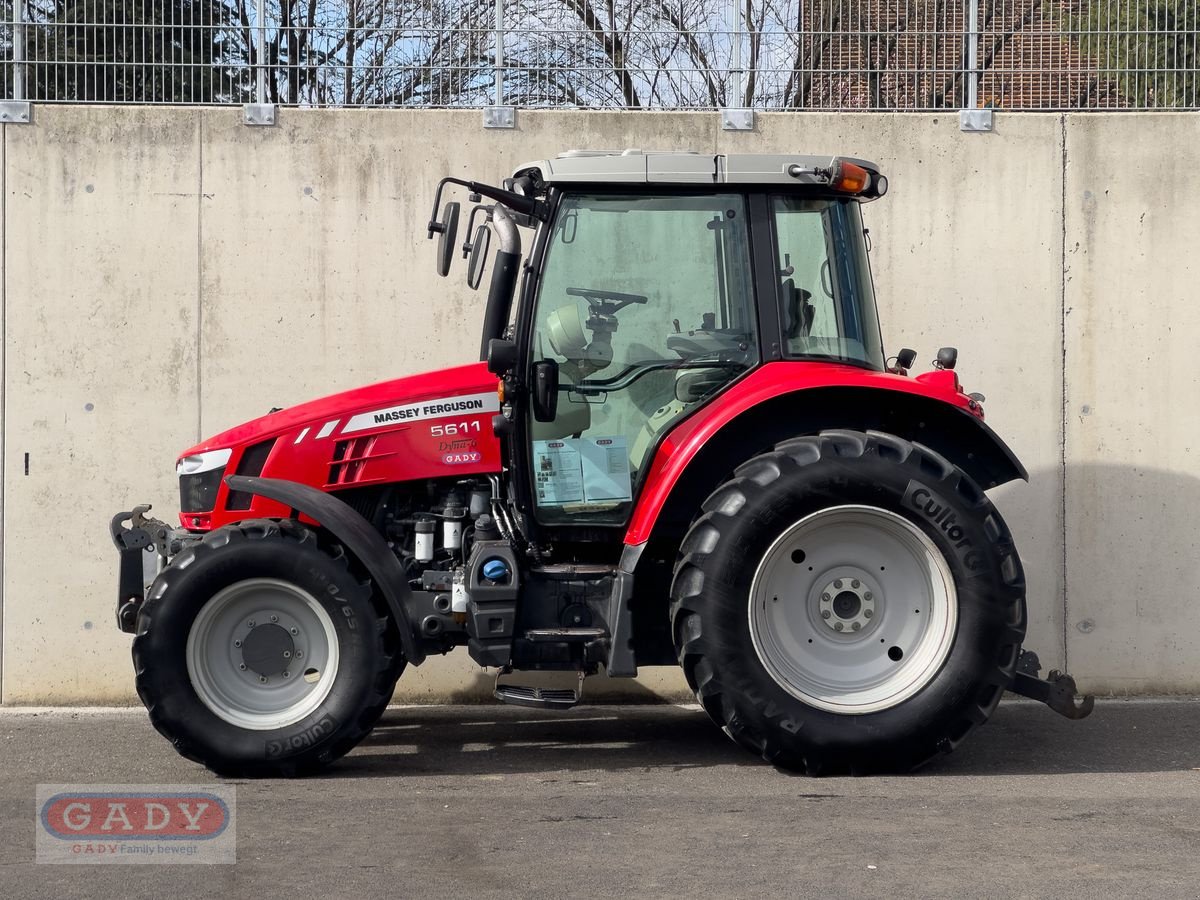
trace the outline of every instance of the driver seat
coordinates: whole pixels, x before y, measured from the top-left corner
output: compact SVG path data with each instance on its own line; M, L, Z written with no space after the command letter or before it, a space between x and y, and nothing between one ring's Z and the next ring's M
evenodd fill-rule
M815 316L815 309L810 302L811 292L796 286L794 280L789 277L783 281L782 286L785 314L785 338L792 340L809 335Z

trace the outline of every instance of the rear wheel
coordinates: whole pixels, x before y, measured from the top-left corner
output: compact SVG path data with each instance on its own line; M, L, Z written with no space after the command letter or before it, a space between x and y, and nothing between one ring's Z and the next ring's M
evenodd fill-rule
M372 603L370 585L355 578L340 547L321 548L315 532L292 521L263 521L222 528L178 555L158 579L140 613L133 649L138 691L156 728L183 754L224 775L295 775L317 769L346 753L369 732L388 702L404 662L387 647L385 624Z
M792 440L746 463L706 501L681 548L672 590L673 628L681 666L704 708L736 741L778 765L813 773L907 770L952 747L989 716L1014 673L1025 626L1024 587L1020 563L1005 526L992 504L965 474L929 450L885 434L838 431Z

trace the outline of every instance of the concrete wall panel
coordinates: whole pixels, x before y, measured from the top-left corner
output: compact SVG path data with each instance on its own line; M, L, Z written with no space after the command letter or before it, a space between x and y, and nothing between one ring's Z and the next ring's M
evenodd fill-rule
M479 111L282 111L274 128L247 128L235 109L77 108L42 106L31 126L5 126L4 526L2 699L4 703L133 701L127 638L112 628L115 558L105 530L112 511L139 500L155 500L164 519L175 513L174 457L193 441L267 410L353 385L475 358L483 296L463 288L460 269L439 280L423 230L437 179L445 173L497 180L518 163L573 147L851 153L880 161L891 178L892 193L866 210L887 346L915 346L926 364L941 344L958 345L963 382L988 396L989 421L1027 463L1033 481L994 492L1027 564L1031 619L1029 643L1053 666L1066 661L1087 687L1131 691L1200 689L1195 543L1187 514L1200 502L1195 461L1199 425L1189 411L1197 380L1190 363L1190 255L1200 236L1185 186L1198 163L1190 115L1001 115L991 135L962 134L951 115L759 115L755 133L726 133L711 113L521 112L514 131L484 131ZM491 681L459 654L405 675L398 700L486 698ZM650 669L631 695L684 694L678 671ZM1063 516L1064 255L1067 366L1066 521Z
M106 532L110 516L132 503L154 499L171 515L178 502L173 463L176 453L195 439L197 431L196 369L197 245L199 214L198 113L145 108L37 108L35 125L5 129L6 375L4 505L4 703L128 701L132 696L128 637L115 631L115 552Z
M1066 143L1067 503L1068 643L1071 668L1091 685L1118 692L1195 691L1200 683L1200 540L1195 522L1200 505L1200 418L1196 413L1200 379L1195 362L1200 222L1193 205L1200 155L1195 114L1145 116L1103 115L1069 117Z

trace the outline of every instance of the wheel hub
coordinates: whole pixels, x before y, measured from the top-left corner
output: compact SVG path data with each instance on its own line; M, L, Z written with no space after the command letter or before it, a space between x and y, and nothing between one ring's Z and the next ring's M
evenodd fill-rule
M252 671L266 677L280 675L287 670L294 656L295 644L288 630L277 624L269 623L254 626L242 642L241 650L243 662Z
M875 592L868 588L861 577L840 577L828 581L821 590L819 603L820 621L835 633L860 632L870 624L875 615Z

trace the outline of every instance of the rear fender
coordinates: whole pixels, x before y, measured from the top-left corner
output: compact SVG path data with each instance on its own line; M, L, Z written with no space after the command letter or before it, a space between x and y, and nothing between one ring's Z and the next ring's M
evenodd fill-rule
M977 416L962 407L916 391L883 387L842 385L791 390L750 403L715 403L706 417L705 409L682 423L660 444L624 540L627 545L640 544L659 534L672 541L681 536L696 513L701 502L744 461L786 439L829 429L878 430L927 446L960 467L984 490L1018 479L1028 480L1026 470L1005 443Z
M275 501L317 522L363 565L387 603L407 662L415 666L424 661L425 655L417 643L404 606L409 590L405 572L383 538L365 518L336 496L300 483L279 479L232 475L225 478L229 488Z

